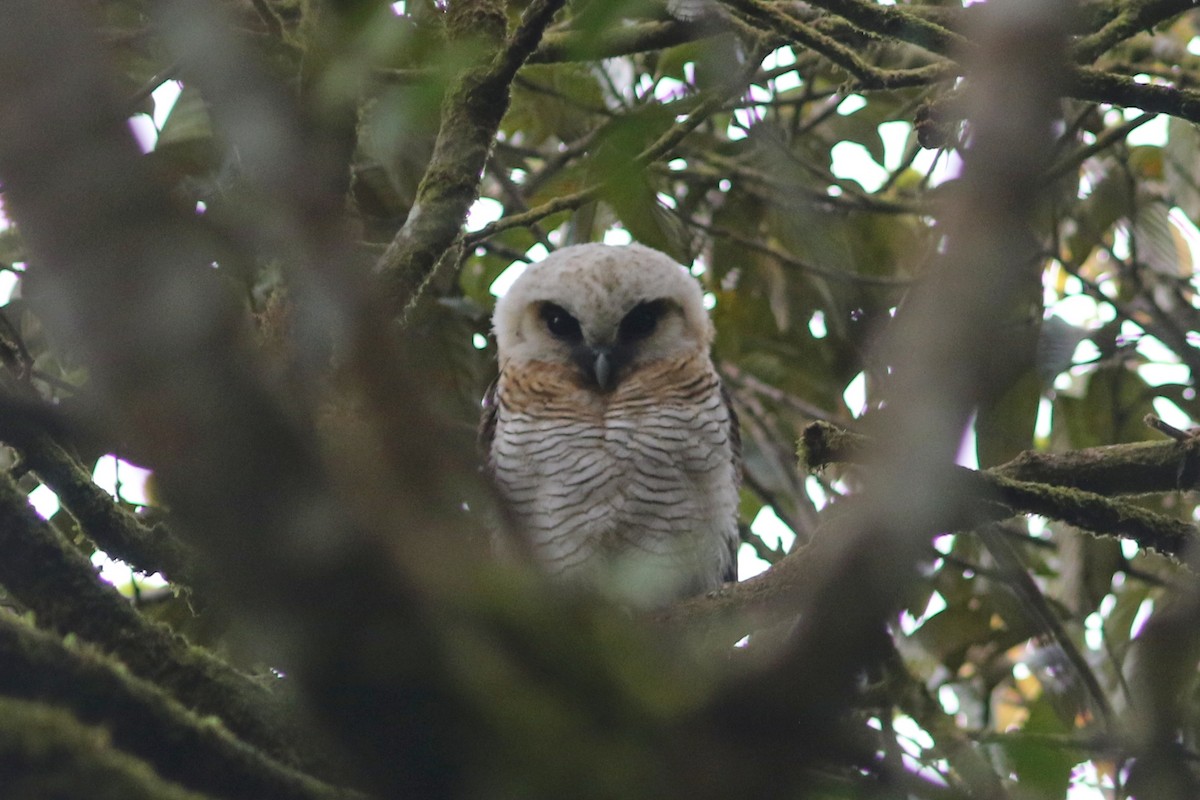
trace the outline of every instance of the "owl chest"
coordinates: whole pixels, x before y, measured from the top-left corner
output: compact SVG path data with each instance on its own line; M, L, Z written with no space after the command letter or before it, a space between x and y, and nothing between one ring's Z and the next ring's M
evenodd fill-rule
M682 525L691 527L711 516L720 486L726 484L732 458L724 431L723 408L702 403L699 407L660 405L651 408L615 407L605 414L564 419L561 414L501 413L496 460L497 474L512 504L536 538L565 535L589 537L619 535L632 530L668 533Z

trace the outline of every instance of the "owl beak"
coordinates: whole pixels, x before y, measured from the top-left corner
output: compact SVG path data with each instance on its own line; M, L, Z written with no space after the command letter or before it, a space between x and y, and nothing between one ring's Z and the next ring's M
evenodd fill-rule
M593 376L600 389L605 391L609 389L613 375L612 366L612 355L610 348L597 347L592 349L593 359L592 370Z

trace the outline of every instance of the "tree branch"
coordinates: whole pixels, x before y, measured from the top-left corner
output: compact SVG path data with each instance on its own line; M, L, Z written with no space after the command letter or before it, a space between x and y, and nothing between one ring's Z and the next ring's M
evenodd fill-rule
M1021 513L1032 513L1061 520L1100 536L1120 535L1137 541L1139 545L1181 561L1198 537L1196 527L1180 520L1082 491L1011 480L958 467L954 492L964 508L957 512L947 511L942 518L931 520L928 536L944 531L965 530L987 522L1000 521ZM813 585L820 582L830 565L837 539L854 535L847 527L844 514L827 519L814 534L812 543L793 551L765 572L746 581L727 585L717 592L682 602L652 616L653 622L664 626L711 631L714 647L728 646L748 632L777 624L795 616L809 602Z
M965 54L975 46L962 35L931 20L913 13L906 6L895 6L887 7L862 0L810 0L811 4L842 17L860 29L881 37L907 42L944 56Z
M15 698L47 702L70 709L84 723L105 725L118 747L150 763L164 777L203 792L210 792L224 798L254 800L268 797L279 800L349 800L363 797L357 792L334 788L279 764L231 735L224 727L194 715L154 685L128 674L112 661L80 644L69 649L59 638L29 626L8 613L0 612L0 692Z
M1155 84L1138 83L1130 77L1094 68L1077 66L1068 69L1068 85L1066 89L1068 96L1078 99L1140 109L1150 112L1164 113L1200 124L1200 91Z
M1166 19L1196 8L1194 0L1131 0L1121 3L1113 2L1112 6L1119 9L1118 13L1106 22L1099 30L1080 38L1072 45L1070 55L1077 63L1090 63L1106 53L1120 42L1155 26Z
M247 741L289 764L309 763L311 769L325 770L329 766L305 738L286 691L274 691L184 640L164 626L147 620L111 586L101 581L89 560L32 510L25 497L7 475L0 475L0 550L7 554L0 562L0 583L20 602L36 614L39 624L66 634L74 634L121 659L134 674L156 682L198 713L216 715Z
M986 381L985 354L1002 323L1001 307L1038 279L1035 272L1014 268L1013 243L1025 241L1049 157L1051 124L1058 106L1067 3L1017 2L986 5L969 79L967 97L974 134L966 154L961 196L947 223L946 248L930 268L930 278L911 291L895 323L894 349L885 355L894 368L887 385L887 408L871 418L881 439L856 501L826 511L826 520L808 547L797 550L757 578L670 609L659 618L666 624L727 618L745 604L757 616L780 620L801 613L787 651L767 678L821 691L797 691L809 727L829 732L830 716L853 691L853 675L875 656L880 631L913 579L933 533L973 526L989 516L1000 519L1013 513L1002 503L964 491L962 474L953 468L952 456ZM860 589L853 607L839 601L851 583ZM947 307L959 310L953 316L939 312Z
M716 35L723 32L706 25L672 19L650 21L612 28L600 34L590 31L549 32L543 38L536 51L529 56L529 63L552 63L574 61L591 61L656 50Z
M111 495L96 485L82 465L52 438L31 415L4 402L0 407L0 438L18 450L25 466L32 470L59 498L63 505L91 540L108 554L128 563L137 570L149 573L159 572L182 588L195 586L194 554L162 524L148 528L130 512L118 504Z
M956 63L943 59L917 68L886 69L877 67L864 60L854 48L843 44L815 27L788 13L779 5L758 0L731 0L730 5L744 13L760 27L779 34L821 54L856 78L863 90L881 90L926 85L933 82L957 77L962 72Z
M1192 490L1200 484L1200 440L1193 438L1185 441L1161 441L1129 443L1088 448L1061 453L1025 451L1009 462L986 470L986 474L1018 481L1070 488L1101 495L1141 494ZM863 463L870 446L869 438L828 422L814 422L803 429L799 459L811 470L818 470L833 462Z
M1082 487L1120 487L1123 474L1155 475L1165 481L1152 486L1142 482L1137 493L1177 491L1177 481L1185 464L1195 474L1200 446L1193 441L1186 443L1155 443L1098 447L1057 456L1041 456L1028 451L1006 464L984 471L954 468L965 488L979 505L998 500L1007 508L996 520L1018 513L1031 513L1065 522L1100 536L1124 535L1144 547L1180 560L1196 537L1195 525L1128 503L1110 499ZM817 463L862 462L866 451L866 439L825 422L815 422L804 429L802 450L811 470ZM1014 478L1031 474L1069 482L1058 485ZM1130 461L1117 463L1116 475L1111 463L1113 456L1128 457ZM1132 489L1122 487L1121 492L1129 493Z
M213 229L174 202L138 150L109 86L98 44L69 4L60 0L15 0L5 4L0 32L0 99L0 166L7 209L20 224L34 267L44 278L39 315L89 370L89 384L108 415L100 422L135 449L155 471L175 527L206 557L215 594L240 613L244 633L300 686L331 739L353 754L384 797L459 795L485 756L463 757L462 744L477 736L498 749L506 744L492 711L508 709L505 693L480 692L477 643L507 660L511 651L480 629L456 639L476 618L452 603L483 603L463 543L469 520L459 511L464 489L479 482L474 470L450 471L453 459L400 360L360 281L330 256L339 249L294 222L336 230L339 219L314 216L344 200L319 194L335 184L311 179L337 171L327 150L305 147L274 107L267 110L274 137L263 137L264 111L235 86L243 54L207 15L211 4L179 0L161 27L225 94L228 134L271 193L284 197L287 186L305 194L269 207L273 222L315 249L297 260L297 277L323 287L295 312L305 322L307 383L289 394L261 368L244 313L209 267ZM310 402L329 367L324 342L331 337L347 343L347 359L389 412L378 436L362 446L369 479L381 474L382 489L366 495L338 486L313 437ZM477 613L519 615L522 603L491 604ZM273 727L281 735L301 737L304 732L287 718ZM529 759L554 758L548 747L537 747Z
M86 726L66 710L0 696L0 783L11 797L23 798L46 797L53 791L59 796L86 797L92 800L217 800L211 795L200 795L161 778L147 762L112 747L110 733L102 726Z
M1193 441L1183 444L1176 442L1110 446L1050 457L1026 452L1012 462L983 472L959 467L955 469L960 490L969 495L978 512L997 520L1018 513L1032 513L1065 522L1098 535L1118 535L1135 540L1141 547L1181 560L1188 546L1198 537L1195 525L1124 502L1113 500L1080 487L1120 487L1121 492L1174 491L1184 465L1196 465L1200 447ZM806 427L802 435L802 459L811 470L836 461L862 464L867 457L868 439L825 422L815 422ZM1163 481L1152 488L1143 481L1137 490L1129 487L1138 483L1126 475L1145 472ZM1013 477L1033 475L1070 482L1058 485ZM999 513L988 511L988 505L997 501L1005 506ZM1122 463L1112 464L1116 456L1130 459Z
M508 108L510 85L518 69L536 49L544 29L566 0L535 0L524 12L521 23L506 43L492 57L488 65L467 70L444 100L441 126L435 142L433 155L422 179L410 215L376 266L387 303L393 313L402 314L414 304L438 263L461 232L463 219L478 193L478 185L501 119ZM456 32L460 37L477 36L500 38L476 23Z

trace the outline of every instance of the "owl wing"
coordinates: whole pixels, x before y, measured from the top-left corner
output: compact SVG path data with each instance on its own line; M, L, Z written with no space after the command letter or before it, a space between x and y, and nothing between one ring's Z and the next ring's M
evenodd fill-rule
M492 464L491 452L496 433L499 403L497 393L499 377L496 377L486 389L481 405L481 416L477 433L477 443L484 462L490 471Z
M722 382L720 386L721 397L727 411L729 422L729 438L731 446L736 486L740 488L743 468L742 445L740 430L740 422L732 401L731 394ZM740 539L735 511L732 530L727 540L731 558L728 566L721 580L726 583L738 581L738 567L737 554L740 544Z

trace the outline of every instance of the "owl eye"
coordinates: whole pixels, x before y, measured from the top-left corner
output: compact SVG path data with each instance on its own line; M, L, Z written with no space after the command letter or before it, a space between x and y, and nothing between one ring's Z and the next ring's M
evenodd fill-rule
M649 336L656 328L659 320L667 308L663 300L640 303L627 313L620 323L619 334L620 339L627 341L640 339Z
M576 341L582 338L581 328L577 320L563 308L552 303L544 303L541 309L540 315L550 333L557 338L572 341Z

